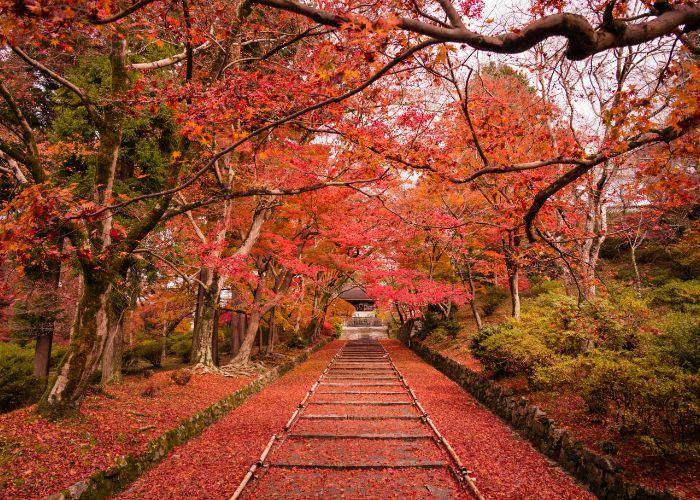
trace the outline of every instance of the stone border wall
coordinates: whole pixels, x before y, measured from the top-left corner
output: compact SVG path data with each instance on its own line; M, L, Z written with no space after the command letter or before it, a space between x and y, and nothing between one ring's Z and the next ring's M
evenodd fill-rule
M558 427L543 411L523 397L514 396L511 390L500 386L465 366L439 352L414 341L409 347L422 358L473 395L479 401L513 427L537 449L545 455L558 463L569 473L586 485L597 497L607 499L675 499L674 495L667 491L659 491L625 480L607 457L595 453L588 449L568 431Z
M271 369L249 384L183 421L176 427L149 442L143 451L120 457L116 460L117 464L109 469L97 471L85 480L76 483L64 490L47 498L52 500L104 498L119 492L166 458L170 451L175 447L182 444L199 435L208 427L299 364L307 360L311 354L328 344L331 340L325 340L306 350L289 362Z

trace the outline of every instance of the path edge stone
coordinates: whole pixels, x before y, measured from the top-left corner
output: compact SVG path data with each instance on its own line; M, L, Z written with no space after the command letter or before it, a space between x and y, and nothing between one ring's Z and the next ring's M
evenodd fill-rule
M591 451L569 431L558 426L556 422L548 417L546 413L523 397L515 396L512 390L504 388L451 358L421 343L413 341L407 346L429 364L437 369L472 395L487 408L492 411L514 429L536 449L550 459L556 462L567 472L580 481L599 498L608 499L650 499L667 500L679 498L668 490L660 491L626 480L606 456Z
M116 459L116 465L104 470L99 470L84 480L77 482L65 489L49 496L47 500L88 499L100 499L120 492L166 458L173 449L200 435L204 430L291 370L308 359L315 352L329 344L333 339L326 339L305 350L293 359L262 374L257 379L226 397L216 402L192 416L183 420L174 428L148 442L144 450L140 452L121 456Z

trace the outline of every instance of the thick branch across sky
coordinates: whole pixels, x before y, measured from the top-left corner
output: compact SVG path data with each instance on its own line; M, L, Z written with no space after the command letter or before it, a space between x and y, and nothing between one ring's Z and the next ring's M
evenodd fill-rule
M634 46L668 35L682 36L689 31L697 30L700 25L700 5L696 2L680 5L670 5L664 2L656 2L650 13L651 19L643 16L644 21L627 23L621 20L610 19L602 25L595 27L583 16L573 13L559 13L543 17L506 33L495 35L486 35L467 29L449 0L440 0L439 4L449 19L450 25L443 22L433 24L413 18L397 17L396 28L429 37L432 41L462 43L481 51L508 54L521 53L550 37L565 37L568 45L566 55L570 60L581 60L612 48ZM311 4L294 0L244 0L245 5L257 4L298 14L326 26L339 27L350 22L357 16L352 13L335 13L317 8ZM92 17L89 21L95 24L108 24L124 18L158 0L142 0L113 15L104 18Z
M613 31L608 27L594 28L584 16L570 13L560 13L537 19L512 32L493 36L485 35L469 30L457 19L449 1L440 2L452 23L452 27L439 26L411 18L399 17L396 28L426 36L436 41L462 43L478 50L499 53L520 53L526 51L545 39L553 37L564 37L568 40L567 57L572 60L581 60L597 53L617 47L633 46L671 34L681 26L700 26L700 5L695 4L672 6L663 12L659 12L657 17L648 21L620 26ZM337 27L352 21L352 14L342 15L318 9L308 4L290 0L256 0L256 3L302 15L321 24Z

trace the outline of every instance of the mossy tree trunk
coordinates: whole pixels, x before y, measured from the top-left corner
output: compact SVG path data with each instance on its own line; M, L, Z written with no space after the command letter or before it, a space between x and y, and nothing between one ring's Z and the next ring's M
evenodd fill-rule
M72 329L70 345L62 363L38 405L39 412L49 418L59 417L77 408L93 376L98 372L109 333L109 296L111 289L111 283L106 273L85 273L81 296L79 300L76 318Z
M215 327L217 305L219 300L221 280L215 270L207 268L202 268L199 275L200 281L198 291L193 332L191 361L196 367L207 369L215 366L215 359L213 349L213 339Z

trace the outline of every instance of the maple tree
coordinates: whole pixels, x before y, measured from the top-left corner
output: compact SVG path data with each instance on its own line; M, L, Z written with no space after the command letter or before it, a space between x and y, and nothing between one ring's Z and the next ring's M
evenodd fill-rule
M493 283L505 278L511 293L513 316L519 316L521 273L548 253L574 281L582 280L584 298L595 290L595 262L605 234L604 213L613 176L635 151L661 151L660 145L685 148L691 158L698 118L694 31L700 21L700 8L693 3L621 4L533 3L529 21L492 36L466 26L486 26L479 1L423 3L392 2L369 7L349 1L330 5L281 0L242 1L233 6L216 1L175 3L149 0L134 3L36 0L2 3L0 159L4 184L1 239L3 256L18 265L27 289L57 290L67 267L79 271L81 286L68 352L38 407L46 414L59 416L78 405L97 371L104 383L119 379L125 328L148 280L176 282L194 301L191 363L201 369L215 371L220 307L230 307L248 319L231 367L246 366L263 317L274 318L296 300L307 314L304 337L317 339L337 290L355 276L365 281L371 294L407 319L436 304L448 317L453 305L477 302L473 268ZM578 60L596 61L600 88L596 110L604 130L598 136L567 119L583 70ZM536 48L530 65L542 88L531 87L526 77L501 65L472 69L467 47L482 53L520 54ZM48 310L37 343L37 374L47 375L53 320ZM652 68L660 56L669 58L641 91L632 70ZM567 99L549 93L541 82L560 74ZM644 44L669 37L674 45L645 52ZM577 221L583 188L590 217ZM602 81L617 63L613 89ZM568 257L577 241L575 263Z

